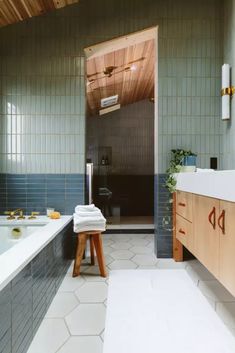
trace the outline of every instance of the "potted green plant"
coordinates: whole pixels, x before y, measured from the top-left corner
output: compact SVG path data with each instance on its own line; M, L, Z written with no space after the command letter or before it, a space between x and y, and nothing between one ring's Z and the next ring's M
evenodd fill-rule
M191 166L195 165L196 167L196 157L197 155L190 150L178 149L173 149L171 150L172 154L172 157L170 161L170 165L166 172L167 175L165 185L168 190L171 194L175 192L176 182L176 180L174 174L184 170L182 167L191 165Z
M162 217L162 228L168 231L172 231L173 227L172 222L172 205L173 199L172 195L176 190L176 184L177 182L175 177L175 173L180 173L185 166L196 165L196 154L190 150L178 149L174 149L170 151L172 152L172 157L170 161L170 166L166 171L167 177L166 175L165 186L168 190L170 194L169 198L165 205L165 211L166 215Z

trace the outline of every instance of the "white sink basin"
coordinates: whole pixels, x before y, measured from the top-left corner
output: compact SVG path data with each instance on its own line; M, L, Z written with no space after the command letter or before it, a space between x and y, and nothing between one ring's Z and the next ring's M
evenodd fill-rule
M223 171L215 171L187 173L180 173L176 174L177 184L175 189L183 191L216 198L228 201L235 202L235 170L225 170Z

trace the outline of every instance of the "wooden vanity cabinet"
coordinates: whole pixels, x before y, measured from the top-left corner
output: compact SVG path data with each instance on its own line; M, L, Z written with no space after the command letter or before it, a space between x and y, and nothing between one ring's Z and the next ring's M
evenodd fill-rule
M182 217L178 215L176 215L176 237L185 247L191 251L193 250L193 230L192 223Z
M190 193L179 191L177 191L176 198L176 213L185 219L186 219L191 222L192 220L192 194Z
M176 208L175 231L175 236L178 241L191 251L192 251L194 246L193 245L194 242L193 237L192 214L192 194L179 191L180 192L177 192L175 201L176 203Z
M235 297L235 203L204 196L176 191L175 199L175 204L174 208L175 212L175 225L173 235L175 244L177 244L177 256L176 261L183 261L183 251L180 247L185 246ZM185 206L179 205L179 202L186 205Z
M224 216L220 220L220 225L219 252L219 279L224 286L235 296L235 203L220 200L220 213L221 217Z
M217 225L217 219L219 215L219 200L193 194L193 216L194 248L192 252L207 269L211 272L218 278L219 274L219 239L220 235L219 228Z

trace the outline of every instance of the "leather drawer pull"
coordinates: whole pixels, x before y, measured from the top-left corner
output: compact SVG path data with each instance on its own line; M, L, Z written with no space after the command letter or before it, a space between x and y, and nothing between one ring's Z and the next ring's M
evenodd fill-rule
M184 207L186 207L186 204L181 202L179 202L178 205Z
M212 210L209 214L208 217L209 222L212 226L214 230L216 227L216 209L214 206Z
M180 228L179 230L179 234L180 233L184 235L186 235L185 231Z
M222 234L225 234L225 210L222 210L222 211L218 219L218 225L221 230L222 230Z

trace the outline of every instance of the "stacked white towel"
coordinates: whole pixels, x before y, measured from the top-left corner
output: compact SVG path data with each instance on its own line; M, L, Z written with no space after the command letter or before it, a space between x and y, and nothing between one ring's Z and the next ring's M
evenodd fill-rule
M79 205L75 207L75 212L73 216L74 224L74 232L78 233L79 232L96 230L99 231L105 231L106 225L106 220L103 216L100 210L93 204L89 205Z

